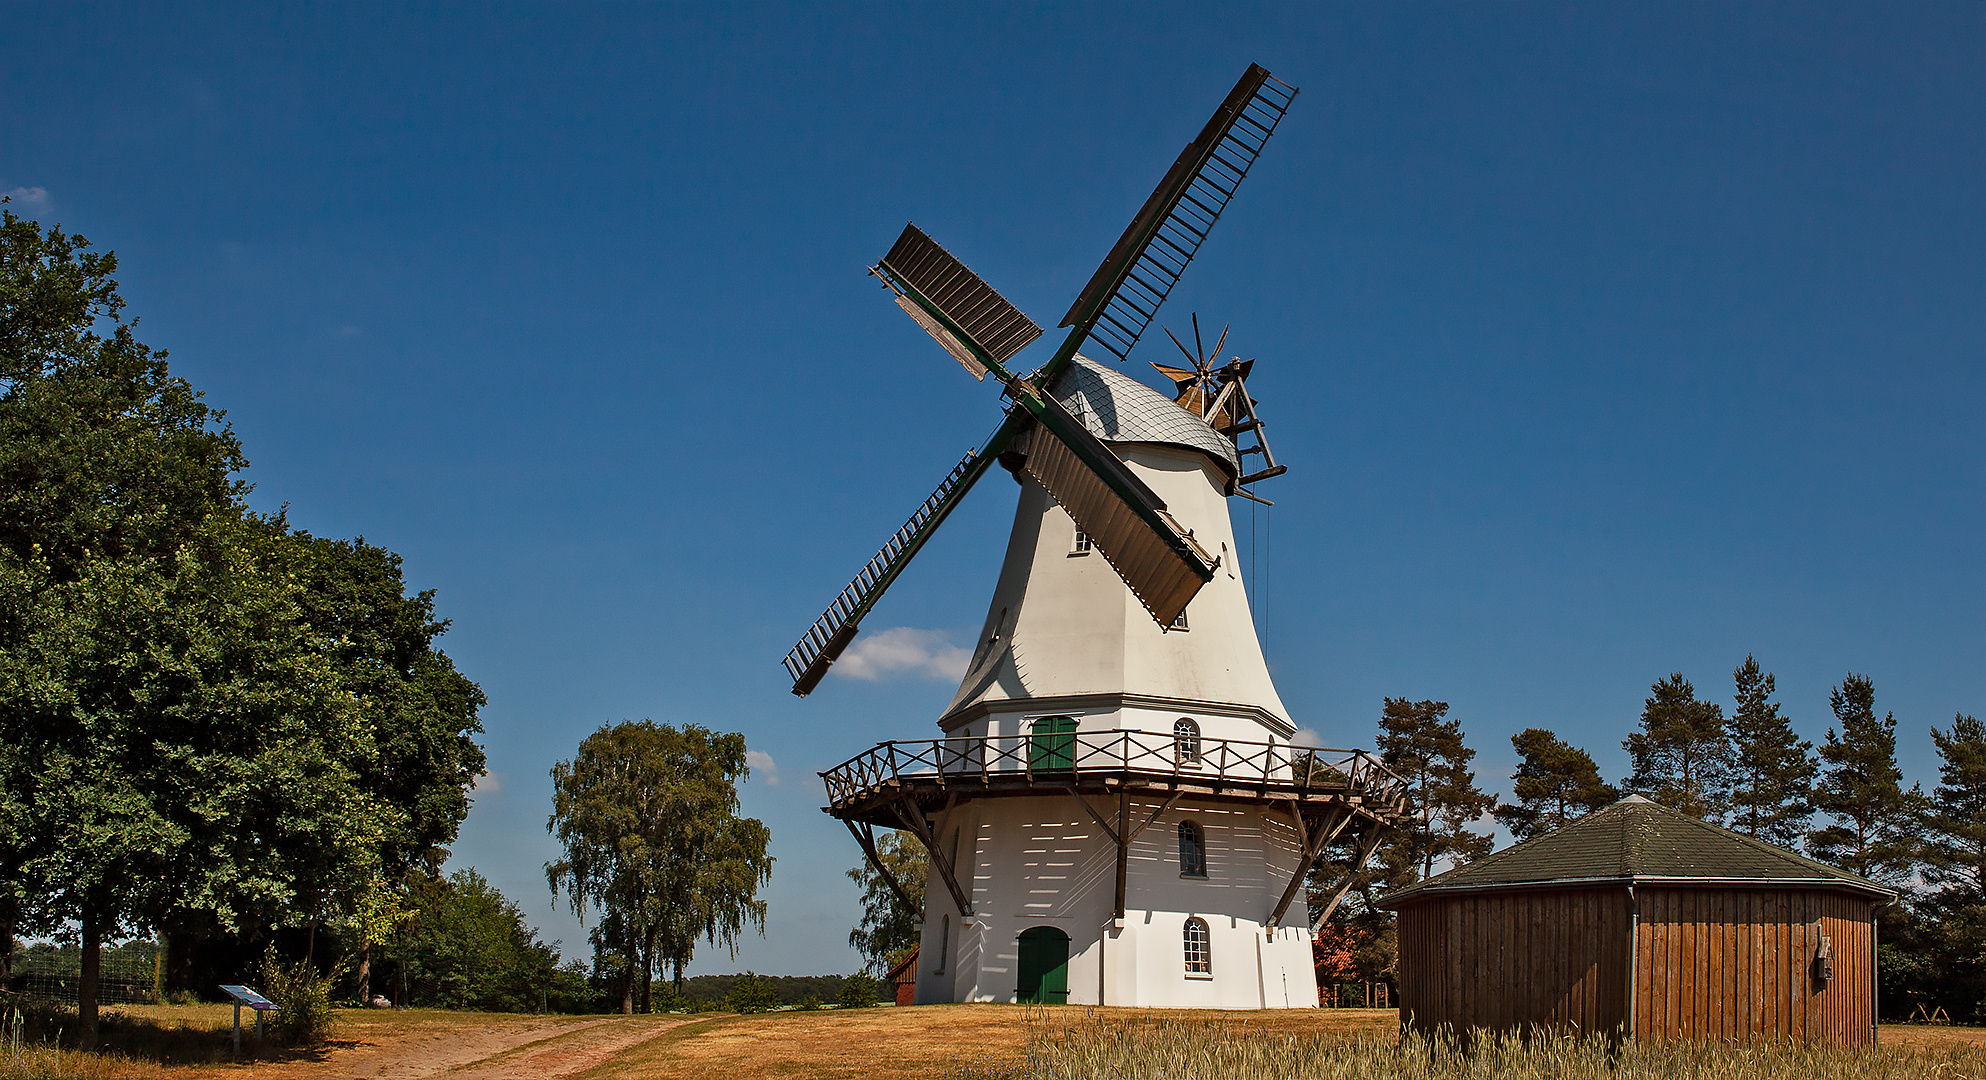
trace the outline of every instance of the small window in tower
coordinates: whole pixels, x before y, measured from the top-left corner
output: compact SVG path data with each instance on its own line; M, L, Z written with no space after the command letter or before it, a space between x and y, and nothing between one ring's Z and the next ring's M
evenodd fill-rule
M1197 822L1186 820L1178 825L1178 837L1180 868L1180 876L1188 878L1206 878L1204 834Z
M1075 531L1070 555L1088 555L1092 548L1090 535L1079 528Z
M1185 973L1190 977L1194 976L1211 977L1210 937L1208 925L1204 919L1195 916L1187 918L1183 928L1184 962Z
M1183 631L1189 629L1188 622L1188 618L1186 610L1182 609L1178 614L1170 625L1169 629Z
M1198 723L1190 718L1180 718L1174 725L1176 760L1181 766L1195 767L1199 766L1201 755L1200 739L1201 733Z

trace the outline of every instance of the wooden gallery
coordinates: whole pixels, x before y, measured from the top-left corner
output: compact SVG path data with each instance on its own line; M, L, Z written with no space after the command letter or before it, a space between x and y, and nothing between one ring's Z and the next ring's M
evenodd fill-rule
M1576 822L1395 893L1381 903L1398 911L1400 1007L1404 1024L1418 1031L1569 1029L1653 1040L1783 1038L1808 1044L1865 1045L1875 1041L1875 910L1896 898L1893 889L1632 796Z

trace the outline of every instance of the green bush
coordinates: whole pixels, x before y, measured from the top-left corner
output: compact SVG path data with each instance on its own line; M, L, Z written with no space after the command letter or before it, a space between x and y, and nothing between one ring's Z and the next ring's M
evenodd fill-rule
M877 981L866 973L858 972L848 977L845 982L839 1000L843 1008L863 1008L875 1006L877 1002Z
M810 994L800 999L796 1007L800 1011L819 1011L822 1007L822 1003L819 997Z
M342 981L340 971L320 972L307 958L285 967L272 946L261 961L262 993L280 1009L271 1018L274 1037L283 1044L308 1046L323 1043L334 1023L332 1004L333 988Z
M726 999L727 1007L733 1012L746 1014L767 1012L780 1007L779 997L770 981L749 972L737 982Z

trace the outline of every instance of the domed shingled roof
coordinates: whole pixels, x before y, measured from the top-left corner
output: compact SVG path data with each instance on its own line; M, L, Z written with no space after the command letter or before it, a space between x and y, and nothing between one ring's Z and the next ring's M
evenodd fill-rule
M1155 390L1129 377L1079 354L1050 392L1059 403L1098 437L1107 441L1160 443L1201 451L1216 461L1228 475L1231 487L1241 473L1239 456L1233 443L1201 419Z
M1429 894L1502 889L1604 884L1692 886L1829 888L1894 898L1896 890L1840 869L1714 825L1634 794L1562 827L1389 894L1377 901L1381 908L1392 908Z

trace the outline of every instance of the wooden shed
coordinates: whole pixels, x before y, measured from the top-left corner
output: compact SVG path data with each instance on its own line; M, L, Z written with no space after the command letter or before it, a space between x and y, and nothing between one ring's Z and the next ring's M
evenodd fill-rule
M1885 886L1632 796L1559 829L1386 896L1380 905L1397 910L1402 1024L1419 1031L1566 1029L1655 1040L1785 1038L1811 1044L1866 1045L1875 1041L1875 909L1897 895Z

